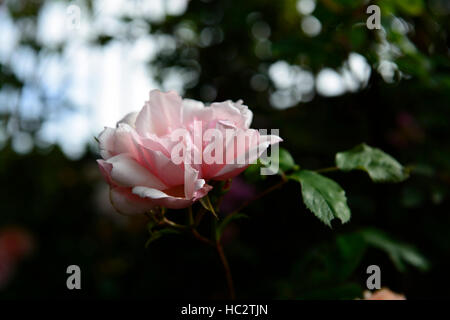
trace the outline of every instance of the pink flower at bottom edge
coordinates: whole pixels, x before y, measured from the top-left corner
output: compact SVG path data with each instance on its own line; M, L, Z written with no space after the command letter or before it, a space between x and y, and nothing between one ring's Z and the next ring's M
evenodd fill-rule
M405 296L401 294L396 293L387 288L380 288L382 289L373 292L367 291L364 292L364 300L406 300Z

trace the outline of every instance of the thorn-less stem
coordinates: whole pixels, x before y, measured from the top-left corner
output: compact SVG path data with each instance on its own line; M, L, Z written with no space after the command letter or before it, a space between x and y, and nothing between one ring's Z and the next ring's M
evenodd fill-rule
M284 185L289 180L285 179L278 183L268 188L257 195L251 199L245 202L237 209L232 212L229 216L234 215L238 213L243 209L255 201L265 196L275 190L276 190Z
M214 242L211 240L203 236L194 228L192 228L191 231L192 235L197 239L206 244L209 246L214 246Z
M209 246L215 247L217 251L225 272L230 299L235 300L235 294L233 282L229 265L219 238L215 241L214 241L202 235L197 231L196 227L204 213L204 210L200 211L196 218L194 222L192 210L190 206L188 210L189 221L189 225L182 225L168 219L167 217L163 216L159 223L160 225L164 225L181 231L186 231L191 233L193 237ZM218 232L217 231L217 224L215 219L214 222L214 233ZM148 215L149 219L152 216ZM197 222L197 218L201 218L198 220ZM201 216L199 216L201 212Z
M148 212L146 212L144 213L146 217L147 217L150 222L153 218Z
M196 229L200 223L206 210L210 210L217 220L218 219L218 217L208 196L206 196L205 199L206 203L198 212L194 218L192 207L188 207L188 225L182 225L174 222L166 218L164 214L166 212L161 212L162 219L158 222L162 224L176 229L190 232L195 238L209 246L215 247L224 269L228 288L229 296L232 301L236 298L235 294L234 285L229 264L224 252L220 237L217 237L216 242L200 234ZM251 199L243 203L239 208L232 212L229 216L232 216L239 213L243 209L255 201L280 188L290 180L285 175L283 172L281 181L263 191ZM319 173L330 172L339 170L339 167L329 167L327 168L319 169L314 171ZM214 218L213 233L217 234L217 221ZM223 195L219 200L216 207L219 211L220 203L223 199ZM150 220L151 216L146 215Z
M217 239L215 243L210 239L203 236L198 232L196 228L196 223L191 226L191 232L194 237L209 246L215 246L222 264L225 272L226 278L229 294L231 300L235 300L235 295L234 286L233 282L230 268L228 262L219 239ZM217 224L214 220L214 234L218 233L217 232ZM190 217L192 214L192 208L189 211Z
M227 283L229 294L231 300L235 300L236 296L235 295L234 286L232 278L231 271L229 266L228 261L223 250L222 243L221 245L220 240L219 238L216 242L216 248L223 266L224 267Z
M201 207L197 214L195 218L194 225L196 227L198 227L204 215L206 209L202 207Z
M332 166L334 167L329 167L316 170L315 171L315 172L319 173L323 173L337 171L340 169L336 166Z
M176 229L181 230L186 230L190 228L187 226L181 225L174 222L170 220L165 217L162 217L164 218L160 221L164 224Z
M190 231L191 234L197 239L208 245L213 246L214 246L214 242L207 238L203 236L197 231L193 225L187 226L178 224L164 217L162 221L162 224L166 225L175 229L183 231Z
M192 209L192 206L189 206L188 209L188 215L189 225L192 226L194 225L194 221Z

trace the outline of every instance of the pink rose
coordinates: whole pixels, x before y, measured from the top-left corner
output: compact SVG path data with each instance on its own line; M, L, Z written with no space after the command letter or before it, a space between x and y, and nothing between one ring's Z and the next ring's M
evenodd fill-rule
M406 300L405 296L401 294L396 293L387 288L381 288L381 289L374 292L366 291L364 293L364 300Z
M276 135L260 135L258 131L249 128L252 118L252 112L241 102L234 103L230 101L215 103L206 108L201 102L188 99L182 99L174 90L166 93L154 89L150 94L150 98L139 113L131 113L117 123L116 128L105 128L98 138L102 160L97 160L102 174L110 186L110 196L112 204L120 213L127 214L144 213L156 206L178 209L187 207L197 200L205 196L212 188L206 181L213 180L226 180L239 174L271 145L282 140ZM243 145L238 143L239 139L248 137L248 143ZM248 159L243 163L242 158Z

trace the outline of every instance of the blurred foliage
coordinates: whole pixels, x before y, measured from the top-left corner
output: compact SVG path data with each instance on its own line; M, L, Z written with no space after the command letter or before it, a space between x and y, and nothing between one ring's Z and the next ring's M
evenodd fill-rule
M333 166L336 152L348 149L363 142L385 151L412 169L410 180L394 185L373 184L364 174L334 172L328 173L346 192L353 219L345 225L332 222L332 231L316 219L299 200L298 184L292 182L246 209L245 214L250 218L231 222L223 233L238 295L242 298L353 298L361 295L367 276L366 267L374 263L381 267L383 285L412 298L448 296L446 272L450 267L449 215L450 151L450 34L449 3L445 0L389 0L369 1L317 0L311 13L299 13L297 1L250 0L246 1L190 1L186 13L157 21L144 17L138 19L149 26L152 34L176 45L161 49L148 65L163 87L174 70L185 82L185 96L206 101L241 98L255 113L253 126L257 128L279 128L284 141L282 145L302 168L314 169ZM12 150L11 141L18 132L36 132L51 112L48 108L71 108L70 101L49 99L35 78L16 75L6 60L0 63L0 89L23 94L23 87L33 85L42 91L39 97L46 108L35 118L24 117L14 99L1 109L0 129L6 133L0 156L0 227L17 225L28 230L35 240L34 254L18 265L10 281L0 292L2 298L35 297L176 297L223 298L225 293L225 282L220 264L214 253L192 240L180 241L179 235L167 235L167 241L156 241L146 250L147 231L145 218L123 219L93 200L103 186L93 160L99 156L90 151L80 160L68 161L57 147L36 148L30 153L21 156ZM370 76L363 82L350 72L358 86L341 95L325 98L303 82L287 81L294 74L317 76L325 67L349 75L349 56L354 53L363 56L370 66ZM33 50L38 57L51 53L60 54L66 43L46 48L36 37L37 18L44 2L36 1L7 1L0 5L6 7L20 33L19 46ZM114 41L138 41L129 31L138 18L124 15L122 19L124 34L97 34L91 38L93 46L107 46ZM77 263L82 269L82 291L70 292L65 288L66 266ZM368 30L365 25L369 3L380 5L383 30ZM269 70L282 60L290 71L277 80ZM320 32L313 36L305 31L312 15L320 22ZM280 178L271 176L257 183L258 190L274 184ZM84 1L85 7L93 12L92 1ZM278 110L280 103L291 108Z

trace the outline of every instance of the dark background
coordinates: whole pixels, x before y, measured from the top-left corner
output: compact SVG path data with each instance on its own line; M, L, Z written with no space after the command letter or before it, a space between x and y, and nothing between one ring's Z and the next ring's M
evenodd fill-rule
M364 172L329 173L346 191L353 218L346 225L334 222L332 230L319 221L302 203L299 185L291 182L244 210L250 218L231 224L224 237L224 247L229 258L238 298L326 299L352 299L360 296L365 288L367 266L375 264L381 267L382 285L404 294L408 299L448 297L450 258L449 227L450 139L450 66L449 3L444 0L387 0L370 2L380 6L383 30L368 30L365 25L368 1L316 0L313 14L321 23L320 33L312 37L300 26L308 14L299 14L294 0L276 1L263 0L225 1L190 1L185 12L178 16L167 15L160 21L138 18L151 27L151 34L172 35L176 41L176 50L161 50L147 64L160 84L173 67L195 74L194 80L186 81L184 96L204 101L243 100L254 112L253 128L279 128L283 147L290 151L301 167L311 169L333 166L335 152L346 150L362 142L383 149L412 170L410 179L398 184L373 184ZM35 146L27 153L16 152L12 145L15 135L25 132L34 138L50 113L43 111L32 119L7 99L2 99L0 125L4 133L0 158L0 239L17 257L10 263L0 255L0 297L6 299L55 297L60 298L120 298L141 297L164 298L226 298L226 285L223 271L215 252L189 237L169 235L144 248L148 236L145 218L124 218L113 212L107 201L107 190L96 166L97 153L93 138L84 155L78 159L68 158L57 145ZM326 67L343 73L350 53L357 53L365 58L372 71L366 83L358 82L357 88L332 96L294 81L283 88L270 76L270 66L279 61L299 67L315 77ZM60 55L65 44L48 49L22 28L25 20L34 24L43 5L42 1L5 1L0 7L8 12L22 36L18 46L26 46L37 54L50 51ZM276 175L255 183L244 174L235 181L224 205L223 214L265 188L280 181ZM6 60L0 63L0 90L14 90L21 96L29 80L17 75ZM413 246L428 263L394 263L398 243ZM66 289L66 267L72 264L80 265L82 272L82 290L75 292ZM108 46L115 41L138 41L131 33L123 35L98 33L92 41L94 47ZM366 244L359 234L371 228L380 230L395 247ZM179 34L180 25L187 25L198 36L206 29L203 37L187 40ZM384 59L396 65L391 75L380 68ZM137 17L122 16L123 25L131 30ZM393 27L395 19L404 25L405 33ZM57 108L77 108L69 101L59 104ZM395 53L383 57L381 44ZM209 233L205 222L202 233Z

